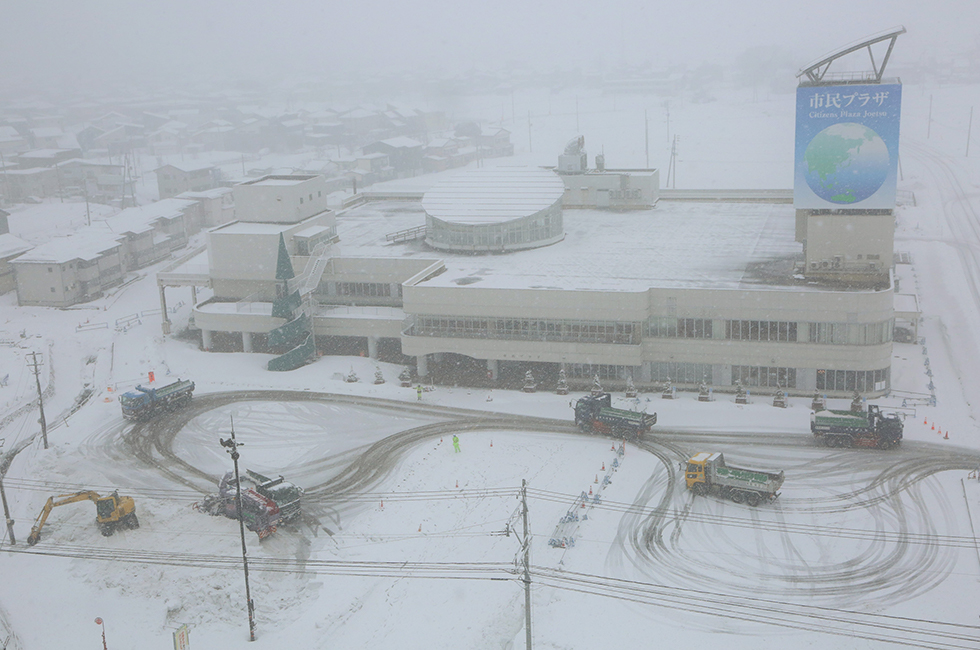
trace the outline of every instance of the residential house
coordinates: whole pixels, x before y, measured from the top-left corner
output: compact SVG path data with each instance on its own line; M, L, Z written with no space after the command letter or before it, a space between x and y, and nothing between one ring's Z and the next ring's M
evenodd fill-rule
M0 127L0 154L11 155L28 150L30 147L28 138L20 134L17 129L12 126L6 125Z
M11 234L0 231L0 294L4 294L16 288L15 268L9 263L14 259L25 253L34 247Z
M167 199L156 203L126 209L102 222L107 230L115 236L121 245L120 258L124 271L130 271L142 268L169 256L172 251L187 246L189 233L200 231L200 209L197 201L181 199Z
M10 263L15 269L15 278L19 305L66 307L94 299L102 295L105 289L120 284L123 273L120 258L121 245L114 235L103 230L85 229L68 237L57 237L13 259Z
M133 194L135 183L133 179L124 180L124 166L95 160L79 159L73 159L57 164L61 177L62 188L68 192L71 188L77 188L91 200L107 203Z
M48 167L38 167L29 169L4 169L2 175L3 183L2 187L6 200L13 202L21 202L30 197L43 198L57 196L59 189L59 181L57 169Z
M218 186L220 171L212 163L191 162L181 163L171 163L158 168L154 171L157 177L159 195L161 199L174 197L184 192L191 191L198 192L208 190Z
M423 147L422 143L407 137L400 136L379 141L363 147L363 153L368 154L382 153L388 156L390 165L395 171L397 177L408 177L416 175L421 171L423 152Z
M235 205L232 187L217 187L212 189L199 192L190 191L179 194L176 198L196 201L200 204L201 212L201 227L209 228L225 224L235 219Z

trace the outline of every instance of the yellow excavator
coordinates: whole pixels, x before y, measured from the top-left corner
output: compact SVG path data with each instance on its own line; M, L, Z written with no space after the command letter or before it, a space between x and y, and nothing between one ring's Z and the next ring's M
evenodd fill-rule
M95 502L97 515L96 520L99 525L101 534L107 537L112 535L118 526L134 529L139 527L139 523L135 513L135 504L133 498L126 496L120 497L116 491L104 497L93 491L82 491L77 493L54 496L49 498L38 516L27 540L28 545L34 546L40 540L42 528L53 508L59 506L87 500Z

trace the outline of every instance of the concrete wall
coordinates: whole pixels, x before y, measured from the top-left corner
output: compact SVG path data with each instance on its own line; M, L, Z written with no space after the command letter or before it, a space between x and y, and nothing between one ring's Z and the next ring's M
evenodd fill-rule
M895 221L893 214L878 215L810 214L806 217L805 234L805 259L807 276L833 271L848 271L887 275L892 263Z
M296 223L327 210L327 189L325 180L322 176L304 175L293 175L289 176L269 176L234 186L234 198L237 220L244 222L271 223Z
M559 174L566 186L562 202L564 208L647 208L655 205L659 198L659 170L639 170L632 172L628 170L608 170L604 172L591 171L584 174Z
M335 226L334 212L329 211L290 226L251 227L243 223L240 228L237 222L208 231L208 258L212 283L216 297L241 299L257 292L270 298L274 295L274 286L280 231L283 235L288 250L295 250L292 240L293 234L311 226ZM298 275L303 271L306 258L298 258L293 261L294 272Z

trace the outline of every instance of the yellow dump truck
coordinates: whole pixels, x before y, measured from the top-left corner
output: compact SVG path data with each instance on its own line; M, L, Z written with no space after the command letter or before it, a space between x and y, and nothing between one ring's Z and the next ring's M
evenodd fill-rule
M747 503L751 506L756 506L764 500L770 502L779 496L779 490L784 480L784 471L775 472L730 466L726 464L722 453L701 452L688 459L685 475L686 485L695 495L702 496L714 492L725 498L729 498L736 503Z

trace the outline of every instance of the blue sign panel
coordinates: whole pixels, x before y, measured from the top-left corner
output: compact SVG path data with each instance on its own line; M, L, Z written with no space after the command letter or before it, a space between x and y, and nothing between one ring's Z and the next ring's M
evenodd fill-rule
M799 209L893 209L895 205L901 99L901 84L801 87L797 88L797 111L794 191L794 206Z

